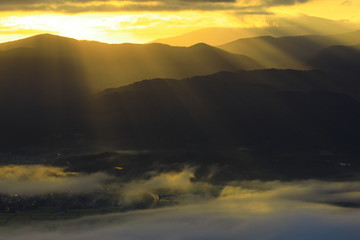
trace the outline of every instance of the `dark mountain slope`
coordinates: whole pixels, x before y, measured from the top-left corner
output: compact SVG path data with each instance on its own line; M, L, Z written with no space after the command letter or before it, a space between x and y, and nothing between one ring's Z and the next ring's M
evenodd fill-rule
M80 135L90 144L113 144L126 147L161 148L178 148L196 146L210 147L219 146L249 146L261 149L327 149L331 148L355 149L360 140L359 125L359 113L360 85L354 67L350 74L336 63L340 58L356 64L358 55L347 48L336 51L333 59L326 54L321 59L334 62L331 68L337 69L336 74L319 71L267 70L224 72L178 80L157 78L99 92L96 96L88 95L92 90L118 83L117 78L123 83L144 76L153 76L154 74L184 76L215 71L222 68L233 70L241 67L250 68L256 63L244 56L235 55L201 43L187 48L173 47L160 44L137 45L133 44L112 45L93 42L85 42L44 35L4 45L10 49L0 52L0 110L3 116L0 122L2 147L8 146L74 144ZM17 43L15 49L9 45ZM19 48L21 43L26 47Z
M337 45L339 46L333 46L325 49L315 54L306 61L308 65L318 69L322 69L326 71L331 72L344 73L348 75L355 71L359 71L360 67L360 46L353 46L355 47ZM359 75L353 76L358 77Z
M34 49L26 48L19 48L0 53L0 103L1 121L0 119L1 142L2 146L33 142L35 145L38 141L43 142L43 137L58 134L65 134L68 132L75 132L82 128L84 120L79 121L87 116L86 112L88 101L89 91L83 80L83 74L80 70L78 63L70 59L48 56L44 56Z
M327 47L340 44L345 45L354 45L360 43L360 31L357 31L349 33L336 35L322 36L295 36L275 38L268 36L252 38L240 39L220 46L218 47L227 51L239 54L244 54L255 59L266 68L274 67L275 68L294 68L299 69L308 68L308 66L303 62L315 53Z
M65 146L78 144L79 137L88 144L95 144L133 148L174 148L203 147L207 148L247 146L251 148L281 151L335 149L355 151L360 143L360 97L358 81L344 77L340 78L319 71L270 70L223 72L212 75L195 77L182 80L164 79L155 79L142 81L123 87L106 90L92 97L70 92L77 87L76 68L63 64L47 69L52 73L65 70L69 75L70 84L61 89L56 85L62 82L62 78L53 78L51 83L47 76L43 77L41 69L43 62L39 60L30 66L24 65L21 69L38 74L33 86L16 78L12 81L3 82L1 106L2 117L0 126L2 134L0 139L3 147L32 145L39 146L48 145Z
M189 48L181 47L176 47L160 44L108 44L96 42L82 41L46 34L11 42L0 44L0 50L4 51L19 48L31 48L36 50L39 55L46 57L50 57L64 59L69 59L78 64L79 70L83 72L83 82L91 89L97 91L107 88L120 86L144 79L158 77L162 77L181 78L214 73L223 70L228 70L232 71L241 69L245 70L259 68L257 62L247 57L229 53L219 49L203 44L195 45ZM15 56L9 56L9 58L15 58ZM48 67L44 64L44 68Z
M360 128L357 123L360 119L360 103L345 93L346 89L342 91L336 91L336 86L341 83L333 79L328 75L315 71L306 72L286 70L267 70L263 71L228 73L220 73L215 75L191 78L180 81L168 79L157 79L144 81L125 87L105 91L96 100L97 109L95 117L101 129L102 139L115 142L146 147L153 146L181 147L194 145L201 146L250 146L263 149L297 149L351 148L360 142Z

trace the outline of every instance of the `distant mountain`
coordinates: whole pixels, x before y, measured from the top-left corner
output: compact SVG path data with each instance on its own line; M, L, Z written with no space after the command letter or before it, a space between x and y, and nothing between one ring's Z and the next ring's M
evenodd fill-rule
M253 38L239 39L235 41L219 46L220 49L239 54L244 54L255 59L265 68L280 68L303 69L310 68L311 66L306 65L305 61L317 52L318 52L325 48L335 45L354 45L360 43L360 31L356 31L354 32L336 35L320 36L292 36L276 38L268 36Z
M315 35L328 35L339 34L345 32L349 32L360 29L360 25L352 24L345 21L335 21L328 19L304 15L290 18L277 18L275 19L269 18L268 22L269 26L262 27L240 28L208 28L192 31L181 35L165 38L157 39L151 42L156 43L161 43L176 46L190 46L200 42L203 42L214 46L226 44L227 43L242 38L247 38L263 36L283 37L284 36Z
M0 44L0 51L6 51L19 48L17 51L2 52L2 57L6 63L6 58L13 59L16 63L16 56L23 54L14 52L27 51L23 48L30 48L43 58L56 58L75 64L79 74L82 74L82 84L86 85L89 89L97 91L107 88L120 86L144 79L158 77L182 78L197 75L209 74L224 70L230 70L230 71L242 69L246 70L259 68L260 67L255 60L245 56L230 53L205 44L198 44L187 48L183 47L176 47L160 44L109 44L87 41L80 41L48 34L44 34L16 41ZM28 79L32 78L31 73L23 75ZM46 61L44 61L43 70L48 68ZM28 55L29 64L37 59L32 60ZM22 62L26 59L20 57ZM60 71L59 78L63 74Z
M354 46L353 47L347 46L338 45L336 46L332 46L324 49L313 55L311 58L307 59L306 63L314 68L321 69L330 72L345 74L350 75L348 74L353 74L354 70L357 73L360 68L360 45ZM354 78L359 78L359 75L355 75Z
M258 149L314 149L353 148L360 143L360 127L358 123L360 119L360 83L347 79L340 79L319 71L274 70L276 69L247 72L222 72L214 75L195 77L182 80L162 79L156 79L143 81L127 86L115 89L109 89L101 93L94 102L95 109L93 118L100 128L98 136L105 142L116 142L123 146L151 147L218 146L249 146Z
M252 29L230 28L204 28L206 29L201 29L189 32L181 35L165 38L155 39L150 43L159 43L166 44L174 46L190 46L200 42L215 46L239 39L239 38L252 37L263 35L267 34L267 32L263 30L257 29Z

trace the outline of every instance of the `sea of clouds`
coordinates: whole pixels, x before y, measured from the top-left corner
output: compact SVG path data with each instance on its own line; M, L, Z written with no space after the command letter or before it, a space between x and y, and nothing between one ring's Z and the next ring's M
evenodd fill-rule
M186 168L181 172L153 173L149 177L117 185L120 199L125 202L135 201L146 192L161 192L174 193L178 196L176 200L178 204L160 208L140 210L133 210L126 212L101 215L89 216L71 220L29 223L21 226L0 226L0 239L33 240L41 240L50 239L54 240L65 239L83 240L102 239L106 240L119 239L129 240L136 239L216 239L307 240L336 240L334 239L358 240L360 235L360 208L356 208L360 202L360 181L337 182L313 180L293 181L235 181L220 185L211 184L194 180L194 169ZM9 193L15 189L23 194L41 194L54 191L69 191L81 193L95 191L104 185L117 183L115 178L104 173L87 174L69 173L63 169L37 165L33 166L7 166L0 168L0 192Z

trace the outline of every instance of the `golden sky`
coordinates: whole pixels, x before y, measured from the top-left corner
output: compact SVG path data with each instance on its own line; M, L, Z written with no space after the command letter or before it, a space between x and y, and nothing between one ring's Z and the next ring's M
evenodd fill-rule
M182 34L197 29L213 27L237 27L241 28L264 27L272 24L278 25L287 19L293 18L301 24L312 25L317 23L301 22L301 16L313 16L332 20L347 24L360 23L360 0L354 0L127 0L0 0L0 42L12 40L43 33L50 33L79 39L94 40L112 43L132 42L141 43L147 42L157 38L167 37Z

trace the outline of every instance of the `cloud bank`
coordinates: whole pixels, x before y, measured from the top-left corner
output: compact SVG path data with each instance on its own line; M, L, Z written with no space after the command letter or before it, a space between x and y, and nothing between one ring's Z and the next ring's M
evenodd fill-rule
M193 202L189 201L181 202L178 206L155 209L134 211L97 216L87 217L75 220L40 224L14 229L4 227L0 228L1 234L0 239L35 240L51 239L55 240L66 239L88 240L97 239L123 239L127 240L140 239L201 239L225 239L229 240L236 239L289 240L317 240L321 239L334 240L344 239L351 240L357 240L360 233L358 226L360 217L360 210L356 208L348 208L340 207L333 203L340 201L360 202L360 182L329 182L309 181L282 182L278 181L267 182L255 181L243 181L230 183L223 187L218 196L214 198L205 197L200 201ZM146 180L129 183L129 187L134 186L145 189L154 189L158 187L167 187L172 188L167 181L174 176L174 183L180 184L179 190L183 192L192 192L197 183L191 182L191 171L185 170L185 172L162 174ZM193 194L187 197L192 198Z
M264 0L266 1L252 0L245 1L239 0L161 0L131 0L127 1L121 0L83 0L79 1L71 0L16 0L12 1L8 0L2 0L0 3L0 11L37 11L60 12L72 13L91 12L105 12L128 11L175 11L198 10L212 11L235 10L242 10L246 13L256 13L261 14L266 13L266 8L276 6L301 4L312 0Z
M108 181L113 178L103 173L87 174L79 174L70 172L66 172L63 168L45 166L41 165L8 165L0 167L0 194L16 194L28 196L32 196L53 193L66 193L70 192L75 193L89 193L98 190L104 182Z

